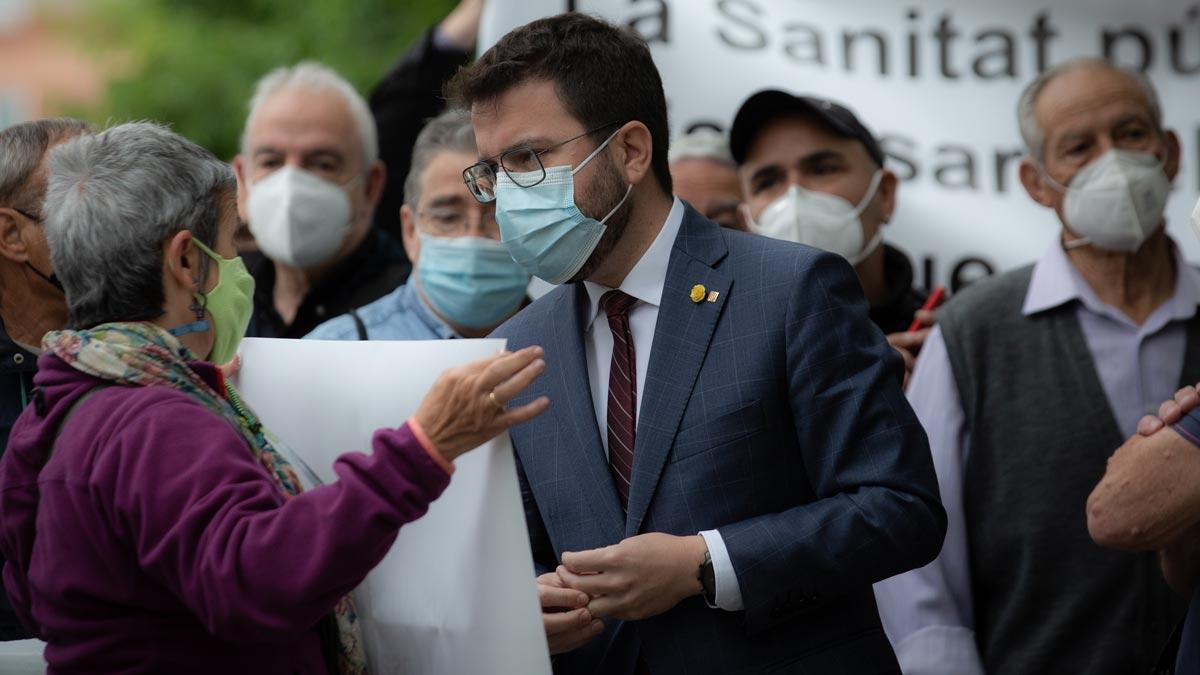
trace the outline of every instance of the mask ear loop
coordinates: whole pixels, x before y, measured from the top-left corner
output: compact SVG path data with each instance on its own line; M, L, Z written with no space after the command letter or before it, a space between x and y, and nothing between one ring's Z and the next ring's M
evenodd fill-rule
M754 218L748 204L744 202L739 204L739 208L751 232L758 233L762 230Z
M626 202L632 191L632 184L629 184L626 193L614 208L598 222L604 226L611 216Z
M873 176L869 188L854 210L854 217L858 218L875 197L882 182L884 169L879 167Z
M1035 165L1043 179L1050 187L1064 196L1068 194L1071 188L1059 182L1050 176L1044 164L1040 160L1036 160ZM1093 243L1089 237L1080 237L1068 242L1062 240L1061 245L1064 251L1069 251L1089 246Z
M65 294L65 289L58 277L56 273L52 272L48 275L44 273L36 267L30 262L26 260L25 265L37 275L41 279L55 287L61 292Z
M1038 172L1051 188L1064 195L1068 193L1069 187L1060 183L1052 177L1049 174L1045 166L1040 160L1036 160L1034 163L1037 168Z
M883 231L881 226L877 231L875 235L860 252L848 260L852 266L856 266L865 260L878 249L883 239Z
M199 291L200 282L196 281L197 289L193 294L193 298L189 308L193 313L197 323L203 323L205 326L204 330L207 330L208 323L205 319L207 308L208 296Z
M208 296L198 292L193 295L193 300L189 308L194 314L197 321L201 321L205 318ZM201 297L202 301L196 299Z
M1043 162L1039 160L1034 160L1034 164L1043 180L1054 190L1064 195L1068 194L1070 189L1068 186L1062 184L1050 176ZM1088 246L1092 243L1090 239L1086 237L1080 237L1069 242L1060 242L1064 251L1068 251Z
M206 318L208 296L198 292L193 292L193 298L188 310L193 312L195 320L193 322L168 329L168 333L177 338L193 333L209 331L210 323ZM169 260L168 264L171 269L175 269L174 260ZM200 282L196 282L198 287Z
M861 214L876 196L884 174L882 166L874 174L869 189L860 202L854 209L855 224L862 228ZM881 224L872 238L860 251L848 260L852 266L856 266L870 256L881 245L883 238L883 228Z
M570 172L573 177L577 172L581 170L597 155L603 150L620 131L621 129L619 128L615 131L591 153L578 165Z

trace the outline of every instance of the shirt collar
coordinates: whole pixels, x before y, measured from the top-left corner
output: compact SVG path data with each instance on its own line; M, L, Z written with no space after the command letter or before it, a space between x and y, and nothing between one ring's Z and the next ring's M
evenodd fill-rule
M454 329L436 315L426 302L417 289L418 280L415 271L409 283L405 284L401 291L400 302L402 308L414 314L435 334L441 339L452 339L461 337Z
M1026 317L1078 300L1092 313L1108 315L1126 324L1128 320L1119 311L1103 302L1070 261L1060 241L1055 242L1035 264L1022 311ZM1171 247L1177 270L1175 286L1172 296L1160 310L1166 312L1165 320L1186 320L1194 316L1200 300L1200 272L1188 264L1177 245L1172 240Z
M650 246L626 276L618 289L646 304L659 308L663 293L670 256L683 221L684 211L682 203L678 198L674 198L670 211L660 231ZM583 281L589 297L588 331L598 314L600 298L607 292L613 289L588 281Z

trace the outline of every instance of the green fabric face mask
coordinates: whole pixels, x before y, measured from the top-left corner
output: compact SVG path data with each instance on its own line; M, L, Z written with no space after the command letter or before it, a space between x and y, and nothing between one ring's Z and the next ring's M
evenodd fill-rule
M217 285L207 294L196 294L196 298L212 316L214 335L214 345L208 360L217 364L225 364L234 358L252 317L255 282L240 257L224 258L194 237L192 242L217 264L219 277Z

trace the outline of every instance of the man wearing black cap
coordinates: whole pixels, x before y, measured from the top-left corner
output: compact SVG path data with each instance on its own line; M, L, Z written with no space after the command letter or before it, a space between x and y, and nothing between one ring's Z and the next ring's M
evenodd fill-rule
M747 215L756 232L838 253L854 265L870 305L870 317L905 358L909 371L933 321L932 313L920 311L926 296L913 286L913 266L904 252L882 243L882 230L895 210L898 181L894 173L884 167L885 156L877 140L849 109L830 101L764 89L745 101L736 115L731 132L731 150L738 164ZM927 327L918 332L906 332L915 316Z

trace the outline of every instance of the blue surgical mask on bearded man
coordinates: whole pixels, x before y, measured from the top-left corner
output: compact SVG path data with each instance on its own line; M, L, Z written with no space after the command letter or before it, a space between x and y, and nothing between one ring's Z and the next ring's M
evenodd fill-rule
M561 284L571 279L584 265L595 249L606 229L605 223L627 200L633 188L629 185L623 198L599 221L581 213L575 201L574 176L604 149L620 130L611 135L575 168L565 165L546 168L544 179L530 187L522 187L520 176L515 180L506 170L498 173L495 187L496 219L500 227L502 242L514 260L530 273L552 284ZM533 175L541 172L529 172L532 183Z

